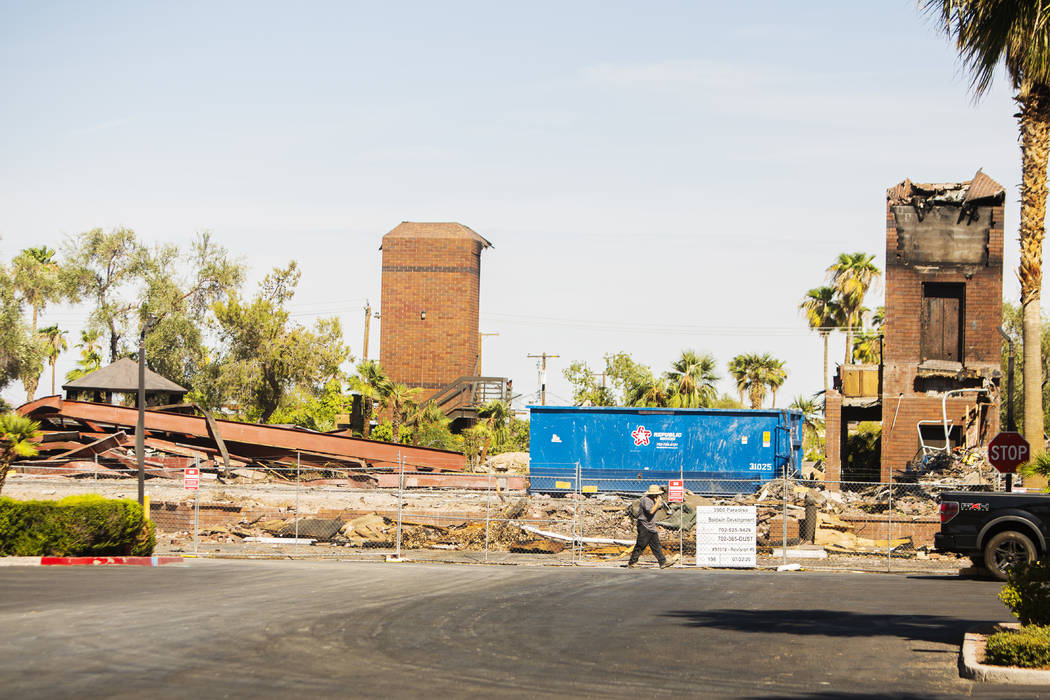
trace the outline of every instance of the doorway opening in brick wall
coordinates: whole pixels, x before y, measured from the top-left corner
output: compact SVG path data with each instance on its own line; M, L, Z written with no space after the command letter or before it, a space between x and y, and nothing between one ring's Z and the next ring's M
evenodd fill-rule
M864 420L849 423L842 448L841 477L844 482L858 482L857 488L861 488L860 484L879 481L881 472L881 457L882 423L876 420ZM848 490L852 486L847 483L842 486Z

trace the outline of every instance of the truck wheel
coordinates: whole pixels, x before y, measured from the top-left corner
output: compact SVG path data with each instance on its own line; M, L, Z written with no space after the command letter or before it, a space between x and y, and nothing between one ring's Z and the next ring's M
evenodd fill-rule
M986 544L984 550L984 565L997 580L1005 581L1010 568L1019 563L1025 562L1030 563L1035 561L1038 555L1035 545L1029 537L1019 532L1013 531L1004 531L993 536Z

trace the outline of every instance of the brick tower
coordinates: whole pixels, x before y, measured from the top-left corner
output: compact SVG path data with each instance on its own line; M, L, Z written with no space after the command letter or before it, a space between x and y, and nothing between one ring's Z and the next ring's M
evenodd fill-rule
M923 445L934 450L945 446L945 417L950 447L985 445L999 430L1001 339L998 332L1002 306L1004 189L980 170L970 182L922 184L907 180L887 190L886 223L885 325L881 365L844 365L826 399L827 479L886 481L918 456ZM850 473L843 451L850 423L867 420L881 421L881 467L876 473ZM850 385L842 378L868 372L874 381Z
M479 343L480 258L482 250L492 246L486 239L462 224L403 222L382 238L382 273L380 361L391 380L422 389L422 399L461 377L477 374Z

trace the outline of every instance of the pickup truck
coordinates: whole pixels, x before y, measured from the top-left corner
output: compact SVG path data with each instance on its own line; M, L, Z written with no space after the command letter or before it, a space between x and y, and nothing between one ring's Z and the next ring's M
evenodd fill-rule
M970 557L976 566L984 566L996 579L1005 580L1009 569L1017 563L1034 561L1046 555L1050 540L1050 495L1022 493L953 491L940 494L940 509L941 531L935 534L935 550L962 554Z

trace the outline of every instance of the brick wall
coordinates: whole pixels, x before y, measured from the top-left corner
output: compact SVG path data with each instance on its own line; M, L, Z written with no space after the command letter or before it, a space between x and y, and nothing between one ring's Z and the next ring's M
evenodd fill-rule
M857 517L842 515L840 518L852 526L852 531L859 537L880 540L887 539L887 533L892 531L892 540L911 536L913 544L916 548L923 546L932 547L934 542L934 534L940 531L940 519L929 519L891 520L885 516Z
M991 217L988 241L986 265L934 266L911 266L904 264L899 256L896 221L887 201L886 219L885 328L882 409L882 480L887 480L891 470L901 469L918 451L917 420L941 419L941 399L917 390L915 380L920 358L920 331L923 283L960 283L964 285L964 313L962 321L963 363L967 369L991 371L1000 366L1001 340L997 330L1001 322L1003 235L1003 205L982 207L980 212ZM973 409L976 395L967 395L965 399L949 399L947 417L957 425L964 421L967 408ZM998 411L986 409L981 412L988 421L980 432L975 424L970 425L970 435L986 441L998 431Z
M440 238L385 238L383 243L380 362L392 380L423 389L424 397L459 377L475 374L478 353L480 270L481 243L468 239ZM421 311L426 311L426 319L421 319Z
M841 478L842 452L842 395L834 389L829 389L825 397L825 480L829 482L838 482ZM839 485L835 483L829 483L828 488L832 490L839 490Z

